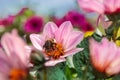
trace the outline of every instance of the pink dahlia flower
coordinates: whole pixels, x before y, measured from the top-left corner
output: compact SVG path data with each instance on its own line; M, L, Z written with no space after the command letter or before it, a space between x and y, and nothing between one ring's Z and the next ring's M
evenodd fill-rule
M46 60L47 58L47 63L46 61L45 66L53 66L57 64L58 63L63 62L67 59L64 58L71 55L73 55L78 52L84 49L82 48L76 48L76 46L80 43L83 38L83 36L84 36L82 32L78 31L74 31L72 25L69 21L64 22L63 24L61 24L59 28L56 26L57 25L51 22L48 22L45 26L43 30L43 34L40 35L36 34L31 34L30 37L31 40L33 45L39 50L42 51L42 52L45 57Z
M28 71L27 70L29 62L30 53L26 47L27 46L25 42L19 37L15 29L14 31L13 29L12 33L6 33L2 36L1 41L1 43L3 48L4 49L0 48L0 80L2 77L2 80L24 80L27 76Z
M101 14L108 14L120 12L120 0L78 0L79 6L83 9L89 12L93 11L91 12L97 12Z
M24 31L28 33L40 33L38 32L42 31L43 23L43 19L42 18L37 16L32 16L34 17L29 18L24 25Z
M8 16L8 17L0 20L0 25L7 26L12 25L15 19L15 16Z
M90 50L90 55L92 63L95 69L96 68L98 71L106 73L108 75L112 75L116 74L120 72L120 48L116 46L114 42L110 42L105 38L103 38L101 42L98 42L92 39L90 41L90 48L89 46Z

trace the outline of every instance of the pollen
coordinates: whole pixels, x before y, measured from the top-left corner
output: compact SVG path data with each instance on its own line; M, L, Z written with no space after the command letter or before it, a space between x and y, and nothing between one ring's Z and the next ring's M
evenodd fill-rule
M25 80L25 79L27 76L26 71L19 69L12 69L10 72L9 78L11 79L9 80Z
M52 40L47 40L44 46L43 46L45 50L45 52L48 56L54 58L52 59L57 59L64 54L64 50L62 46L62 45L57 43Z

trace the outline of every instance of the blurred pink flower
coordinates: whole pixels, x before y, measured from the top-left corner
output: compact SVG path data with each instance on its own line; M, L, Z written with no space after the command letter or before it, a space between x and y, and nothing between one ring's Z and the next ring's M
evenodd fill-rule
M101 14L108 14L120 12L120 0L78 0L79 6L83 9L89 12L97 12Z
M89 46L91 60L94 67L95 68L99 71L102 72L104 72L108 75L112 75L116 74L120 72L120 48L116 46L114 42L110 42L105 38L103 38L101 42L98 42L92 39L90 41L90 48Z
M26 47L27 47L26 43L19 37L16 30L13 30L12 33L6 33L2 36L1 41L1 43L3 48L4 49L0 48L0 76L2 76L2 80L24 80L24 79L27 75L27 70L29 62L30 53Z
M42 17L34 16L32 16L32 17L28 19L24 25L24 31L28 33L40 33L38 32L42 31L44 21L43 23L43 21Z
M83 38L83 36L84 36L82 32L78 31L74 31L72 25L69 21L68 21L64 22L64 23L60 25L60 26L58 29L57 25L51 22L48 22L45 26L43 32L44 33L40 35L36 34L32 34L31 33L30 38L34 46L39 50L43 52L43 54L48 61L45 64L45 66L53 66L57 64L58 63L66 61L65 57L72 55L73 55L78 52L84 49L82 48L76 48L76 46L80 43Z
M74 27L76 27L81 30L85 32L88 31L93 31L94 30L93 26L89 23L85 17L85 16L74 10L70 11L63 17L61 18L58 18L54 16L52 17L52 21L53 21L58 25L56 26L60 26L63 22L68 21L70 21Z
M78 12L74 10L71 10L73 11L69 11L65 16L65 18L68 22L68 20L71 21L72 25L76 26L81 29L81 30L85 32L88 31L93 31L94 29L92 25L88 22L83 14L81 14Z
M0 20L0 25L7 26L12 25L15 19L15 16L8 16L8 17Z
M59 27L62 23L66 21L67 20L63 17L61 18L55 17L57 16L52 16L51 18L54 23Z

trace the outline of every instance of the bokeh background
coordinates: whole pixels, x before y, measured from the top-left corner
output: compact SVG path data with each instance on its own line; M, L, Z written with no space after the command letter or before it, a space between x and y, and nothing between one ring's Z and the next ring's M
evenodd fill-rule
M14 15L18 13L22 8L26 7L32 9L34 11L35 11L36 14L44 16L48 16L52 14L54 14L56 16L61 17L70 10L78 10L82 12L84 11L80 10L79 6L78 8L77 0L0 0L0 18L3 18L9 15ZM90 14L84 13L87 17L93 18L94 15L95 17L97 16L93 13L88 13Z

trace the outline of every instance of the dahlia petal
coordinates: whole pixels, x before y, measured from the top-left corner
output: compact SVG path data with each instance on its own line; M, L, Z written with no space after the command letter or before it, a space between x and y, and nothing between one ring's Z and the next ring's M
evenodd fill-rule
M117 66L112 68L108 68L105 72L108 74L106 75L111 75L118 74L120 71L120 64Z
M72 49L66 52L65 53L62 57L61 55L60 58L62 58L73 55L77 53L78 53L78 52L83 50L83 48L76 48Z
M116 74L120 72L120 55L117 55L117 59L116 57L114 57L114 61L113 59L111 63L106 70L106 73L110 75ZM117 52L117 54L118 54L118 53Z
M78 0L79 6L83 9L89 12L97 12L101 14L105 13L104 12L104 7L100 1L96 0Z
M10 62L8 56L4 53L2 49L0 49L0 72L3 74L8 74L8 72L10 68Z
M54 38L54 32L58 29L57 25L52 22L48 22L44 27L43 31L43 35L47 38Z
M23 59L22 57L21 59L21 55L16 54L12 53L11 54L9 58L9 62L11 65L11 67L19 68L28 67L29 61L29 59L27 55L24 55ZM14 57L14 58L13 59L13 57ZM23 63L23 61L24 61L24 62ZM22 64L22 65L21 66L21 64Z
M35 34L31 34L30 37L31 41L35 48L39 49L37 50L42 50L43 46L43 45L45 42L44 41L40 36L40 35Z
M28 46L26 45L25 47L28 53L29 53L33 52L31 51L34 50L36 49L32 46Z
M115 5L116 1L117 0L104 0L103 3L105 7L106 10L104 11L110 12L114 12L116 10L115 7L116 3ZM108 2L109 2L109 3L108 4Z
M9 76L7 76L2 73L0 73L0 79L3 80L9 80L8 77Z
M113 63L114 61L114 59L116 59L115 55L116 57L116 52L117 48L115 44L113 42L109 42L106 38L103 38L101 42L99 43L92 39L90 41L90 55L92 62L92 63L96 69L97 68L99 71L103 72L103 71L107 69L105 68L108 68L112 61ZM112 53L112 54L109 53L113 52Z
M108 62L105 60L107 59L111 56L108 57L110 46L108 43L108 40L105 38L103 38L101 42L102 44L100 47L100 49L98 45L97 49L98 47L99 49L99 53L101 49L102 51L102 53L98 56L101 56L101 58L99 58L99 61L101 64L102 62L105 67L105 64L108 64L104 62ZM104 46L104 50L103 48Z
M10 67L9 62L5 61L5 60L0 58L0 66L1 64L0 68L0 72L4 74L8 74L8 73L10 69Z
M46 62L45 65L46 66L54 66L59 63L62 62L66 61L66 59L64 58L60 58L56 60L51 60Z
M75 31L71 32L71 34L69 36L68 40L65 41L67 42L62 45L65 47L65 52L77 46L82 40L84 36L84 34L82 32L78 31Z
M30 53L31 52L28 52L27 48L26 50L26 44L23 39L18 36L18 34L14 34L17 36L12 36L11 42L13 43L13 46L15 54L19 57L24 64L28 63L27 60L29 59ZM18 47L18 42L20 45ZM29 55L29 56L28 57L28 55Z
M8 40L11 40L11 37L9 33L5 33L2 37L1 40L1 44L4 48L7 54L7 55L11 55L10 54L13 50L12 46L11 48L12 43Z
M71 21L67 21L62 24L60 26L58 30L56 30L55 35L54 33L56 41L60 43L65 43L67 39L69 36L69 35L71 32L73 28L71 23L69 22Z
M120 0L114 0L115 2L115 9L120 9Z
M21 60L22 62L26 64L27 54L28 56L27 51L25 48L26 45L24 41L20 38L15 30L12 30L14 31L10 34L11 33L6 33L2 36L1 43L6 52L9 56L12 54L16 54ZM20 44L18 47L18 42ZM11 48L11 46L12 46L12 47Z
M101 71L103 71L105 69L104 65L105 67L104 63L106 59L105 57L107 57L106 53L108 53L106 49L103 50L102 48L103 46L100 47L100 45L99 47L100 43L97 43L95 40L91 39L90 41L90 45L89 50L90 48L90 54L92 62L92 64L93 64L95 68L97 68ZM101 52L101 48L102 50L104 52ZM100 55L100 53L101 53L101 54ZM100 58L100 56L101 56L101 57Z

